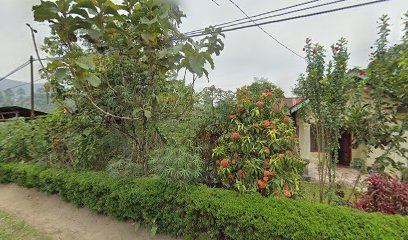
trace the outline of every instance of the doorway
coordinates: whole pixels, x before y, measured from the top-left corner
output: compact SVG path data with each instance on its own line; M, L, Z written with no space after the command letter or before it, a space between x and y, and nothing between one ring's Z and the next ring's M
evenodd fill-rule
M339 156L339 164L345 166L350 166L351 161L352 157L352 134L346 131L343 131L340 141Z

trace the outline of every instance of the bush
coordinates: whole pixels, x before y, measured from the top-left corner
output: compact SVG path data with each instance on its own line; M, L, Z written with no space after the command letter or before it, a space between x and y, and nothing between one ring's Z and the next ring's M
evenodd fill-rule
M159 176L163 179L170 183L177 183L178 186L185 186L189 183L193 183L197 181L202 174L204 169L204 163L198 154L193 152L188 146L182 145L166 145L156 150L151 154L151 158L149 163L155 175Z
M143 223L151 227L152 234L158 231L181 235L188 239L341 239L408 239L408 218L400 216L389 216L377 213L366 213L343 207L333 207L321 204L312 204L300 201L295 201L282 198L265 198L256 194L252 195L248 194L243 195L236 192L220 189L214 189L203 186L192 186L185 190L180 190L164 183L160 179L148 178L133 179L122 177L112 177L102 172L78 171L71 171L28 164L0 164L0 183L14 182L27 187L35 187L45 192L56 193L77 206L87 207L96 212L113 216L119 219L125 219Z
M408 183L401 182L397 179L391 178L391 179L384 177L379 174L373 174L367 179L368 183L368 188L367 192L363 193L361 199L355 202L356 208L367 212L381 212L387 214L395 214L408 215Z
M259 192L266 196L273 194L278 195L283 193L286 197L299 196L301 192L300 185L305 165L305 162L300 158L297 146L298 136L297 136L293 121L289 116L289 109L285 106L279 89L266 89L256 94L249 93L243 94L249 90L244 89L239 91L238 98L238 104L236 112L230 115L231 123L230 130L220 138L219 146L214 149L213 154L216 158L215 162L217 166L216 171L224 185L228 188L234 189L243 192Z

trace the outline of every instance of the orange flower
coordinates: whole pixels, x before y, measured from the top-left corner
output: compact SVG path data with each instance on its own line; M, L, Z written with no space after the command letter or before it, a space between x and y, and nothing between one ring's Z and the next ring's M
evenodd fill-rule
M232 162L233 167L234 166L236 165L236 161L234 159Z
M365 90L365 94L366 92L368 94L370 90L368 89L370 88L366 88Z
M264 104L262 102L258 101L256 104L256 106L260 107Z
M288 121L289 123L289 117L285 116L283 120L283 121L287 123Z
M230 115L230 119L236 119L238 117L235 115Z
M270 168L270 164L265 164L265 169L269 169Z
M216 165L220 165L220 161L218 160L216 160Z
M270 171L265 171L264 173L264 177L266 177L272 174L271 173Z
M221 162L221 166L223 167L227 167L229 164L228 160L227 159L223 159Z
M261 97L262 101L263 100L266 98L263 94Z
M228 176L228 180L231 185L232 183L233 177L230 173Z
M249 101L254 101L254 98L249 98Z
M243 178L246 174L245 170L241 169L240 169L238 173L238 176L242 178L242 176Z
M270 153L270 149L268 147L264 146L263 149L264 152L268 154Z
M259 124L257 123L253 126L255 126L255 128L259 128Z
M279 158L283 158L284 156L284 154L282 152L280 155L279 153Z
M265 189L266 188L266 184L261 180L260 179L257 183L260 189Z
M240 156L236 153L235 152L233 156L235 157L233 158L238 158Z
M270 159L268 158L266 158L265 161L266 163L270 163Z
M269 120L265 120L263 123L264 127L266 127L270 126L270 121Z
M286 153L287 154L288 154L291 158L293 154L292 153L290 150L287 150Z
M241 138L240 137L239 133L234 132L231 136L232 141L233 140L237 140Z
M294 136L295 139L298 139L298 135L296 133Z
M267 92L268 97L269 96L272 96L272 92Z
M263 179L266 183L269 179L268 177L264 176Z
M290 191L286 190L284 190L284 194L287 198L291 198L291 196L292 196Z
M276 126L274 125L273 124L270 128L274 130L276 129Z

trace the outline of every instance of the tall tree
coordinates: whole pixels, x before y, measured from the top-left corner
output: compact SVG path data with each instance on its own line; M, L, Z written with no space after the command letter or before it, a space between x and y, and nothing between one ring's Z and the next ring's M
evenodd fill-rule
M209 64L213 69L214 65L211 55L218 55L223 48L223 44L216 32L208 30L211 34L197 41L184 36L178 29L184 15L177 6L168 1L146 0L125 0L118 4L108 0L58 0L54 2L44 1L33 8L35 20L40 22L47 21L51 29L51 36L45 40L45 50L55 59L48 64L46 71L50 79L49 88L55 101L68 111L89 109L91 113L103 116L111 128L122 133L130 142L131 150L128 156L132 162L141 164L144 173L148 174L147 157L161 139L161 134L158 127L161 122L182 116L193 105L185 103L186 94L192 95L190 90L187 94L175 79L178 71L183 70L191 72L195 78L209 75L204 65ZM69 98L76 104L73 108L65 104Z

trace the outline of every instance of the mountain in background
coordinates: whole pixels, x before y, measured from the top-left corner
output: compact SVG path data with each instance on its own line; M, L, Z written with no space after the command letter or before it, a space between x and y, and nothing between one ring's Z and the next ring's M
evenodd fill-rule
M30 83L13 80L6 79L1 81L0 82L0 107L11 106L18 106L27 108L31 108ZM48 102L46 93L44 90L44 84L38 83L34 85L35 92L34 97L35 106L35 110L46 112L50 112L55 109L55 105Z

